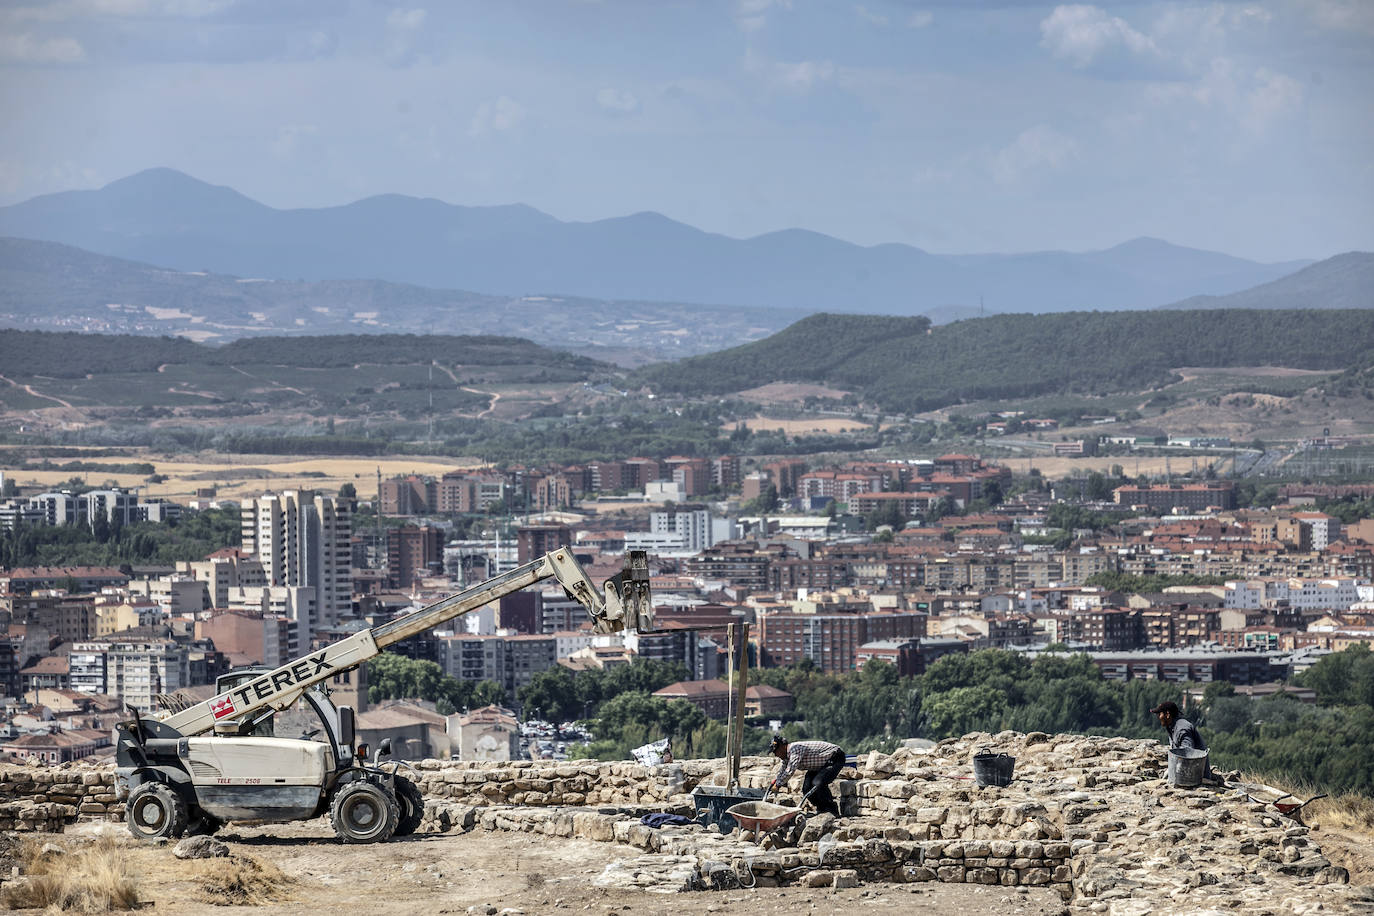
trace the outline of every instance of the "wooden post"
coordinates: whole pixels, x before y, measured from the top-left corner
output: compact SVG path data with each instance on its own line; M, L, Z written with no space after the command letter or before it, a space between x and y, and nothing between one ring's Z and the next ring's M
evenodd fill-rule
M748 663L748 639L749 625L746 621L728 624L728 636L731 676L735 679L732 685L733 711L729 725L728 763L729 769L729 786L738 787L741 764Z

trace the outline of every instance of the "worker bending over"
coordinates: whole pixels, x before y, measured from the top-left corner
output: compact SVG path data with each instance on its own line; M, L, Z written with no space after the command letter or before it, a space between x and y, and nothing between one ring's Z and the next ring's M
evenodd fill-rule
M824 741L812 740L789 742L780 735L775 735L770 745L770 753L783 760L784 764L772 784L774 789L781 790L795 771L799 769L806 772L803 788L803 796L809 796L819 812L840 816L839 808L828 787L834 781L845 764L845 753L839 746Z

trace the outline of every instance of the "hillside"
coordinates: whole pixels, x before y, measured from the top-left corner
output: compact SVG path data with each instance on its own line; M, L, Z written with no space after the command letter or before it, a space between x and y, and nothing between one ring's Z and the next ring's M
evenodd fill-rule
M853 392L886 411L922 411L970 400L1068 393L1096 394L1145 389L1172 381L1172 367L1278 366L1305 369L1342 369L1374 363L1374 311L1258 311L1208 310L1188 312L1131 312L993 316L934 327L926 319L815 314L760 342L641 370L637 377L656 392L682 394L726 394L780 381L824 383Z
M542 347L520 338L484 336L346 335L319 337L244 339L216 349L177 338L0 330L0 362L7 385L0 385L0 408L15 410L62 407L74 418L129 418L261 422L265 414L314 421L327 416L356 417L372 422L490 415L503 398L516 403L527 397L548 399L614 367L591 359Z
M760 338L782 328L792 319L779 310L678 305L673 303L613 302L565 297L513 298L379 281L350 279L311 281L244 278L206 272L173 270L94 253L59 243L0 237L0 326L47 330L79 329L106 333L176 335L213 343L253 336L377 333L468 334L519 334L546 345L592 352L626 366L720 349Z
M1141 238L1102 251L943 256L898 243L863 247L814 232L790 229L741 240L702 231L651 212L584 223L564 222L526 206L466 207L390 194L323 209L279 210L168 169L153 169L112 183L98 190L59 192L0 209L0 234L68 244L102 254L189 271L206 271L249 278L328 280L367 278L440 289L463 289L507 297L553 294L611 300L724 304L788 309L792 317L819 310L857 313L914 314L956 306L1011 312L1154 307L1192 295L1230 293L1290 274L1306 262L1264 264Z
M1374 307L1374 253L1349 252L1312 264L1293 274L1253 288L1222 296L1196 296L1170 306L1179 309L1289 309L1294 308L1317 309L1350 309Z

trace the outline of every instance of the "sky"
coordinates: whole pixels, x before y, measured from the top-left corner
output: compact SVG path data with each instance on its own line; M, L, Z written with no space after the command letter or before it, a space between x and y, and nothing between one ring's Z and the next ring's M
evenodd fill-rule
M1374 0L1279 0L1078 4L959 0L692 0L428 0L0 0L0 205L63 189L93 188L150 167L169 166L279 208L331 206L386 192L470 205L524 203L566 220L592 220L652 210L702 229L740 238L797 226L865 245L899 241L939 253L1096 250L1143 235L1265 261L1325 257L1374 245Z

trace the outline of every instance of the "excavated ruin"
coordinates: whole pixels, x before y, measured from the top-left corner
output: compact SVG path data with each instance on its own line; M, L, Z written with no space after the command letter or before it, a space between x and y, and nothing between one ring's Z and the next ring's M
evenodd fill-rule
M946 740L931 748L869 754L834 784L844 817L820 816L755 839L701 825L653 828L640 822L646 812L696 814L690 793L697 785L724 783L725 761L691 761L654 767L593 761L482 763L420 760L415 776L427 799L422 832L501 830L551 838L574 837L627 845L642 851L608 866L598 883L655 892L705 891L789 884L831 888L878 882L940 882L1052 888L1074 912L1125 914L1200 912L1290 913L1374 911L1374 888L1351 886L1348 874L1320 853L1320 835L1235 786L1180 788L1165 784L1166 752L1158 742L1117 738L1004 732ZM108 769L15 767L0 771L0 830L54 830L78 817L123 817ZM1014 780L1006 787L979 787L972 778L972 757L983 747L1016 757ZM778 767L772 758L745 758L741 785L764 787Z

